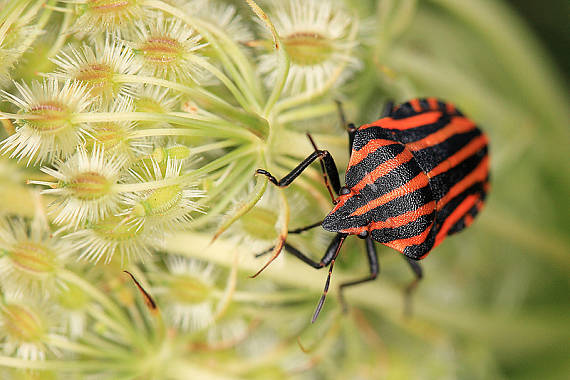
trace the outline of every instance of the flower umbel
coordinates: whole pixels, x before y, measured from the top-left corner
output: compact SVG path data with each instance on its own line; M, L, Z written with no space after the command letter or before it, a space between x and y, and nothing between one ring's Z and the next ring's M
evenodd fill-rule
M312 92L317 91L332 79L335 85L340 84L339 77L348 75L343 69L347 66L353 68L358 65L358 61L351 53L352 48L356 45L354 41L356 31L355 20L346 13L339 5L331 0L289 0L275 3L273 11L273 21L291 60L291 65L285 88L289 93ZM260 56L259 71L266 75L266 82L269 87L275 83L278 63L276 55L271 52Z
M139 168L131 170L131 174L142 183L150 181L164 181L164 186L139 192L127 193L123 194L123 202L132 208L129 213L130 223L134 225L139 229L144 225L149 228L168 229L189 223L192 219L192 213L203 210L194 200L204 196L204 192L194 188L194 184L189 184L180 177L183 162L169 157L164 164L160 164L152 159L150 165L152 169L144 161Z
M76 228L86 222L95 223L118 211L119 205L119 195L114 186L120 180L120 172L125 162L125 158L114 156L106 156L102 148L96 146L90 154L83 148L79 149L77 153L66 161L57 161L55 169L44 167L42 171L58 180L58 182L43 182L31 181L30 183L46 185L52 187L42 192L58 197L56 201L52 206L50 212L54 217L54 223L69 225Z
M48 226L38 218L31 223L27 223L21 218L11 219L5 218L0 221L0 288L15 294L22 294L41 293L45 295L55 292L57 273L63 266L64 261L70 254L69 246L59 239L53 237Z
M78 7L80 16L72 29L75 32L80 34L102 32L111 32L118 33L125 29L134 21L142 17L143 11L141 5L142 0L74 0Z
M20 97L4 91L1 93L5 99L18 107L17 132L0 143L0 153L11 152L9 157L28 158L27 164L42 162L71 154L79 144L83 143L90 129L86 124L74 122L73 116L88 109L91 103L86 87L75 81L66 81L61 87L56 79L49 79L40 82L34 81L30 87L26 84L14 83L20 93Z
M108 35L103 43L96 43L94 50L91 46L84 44L80 50L71 45L67 52L62 52L52 60L59 67L54 74L49 74L59 78L76 80L84 84L90 91L91 96L104 102L108 102L117 96L132 96L134 84L119 83L116 79L114 74L124 74L129 75L136 74L140 68L132 50L120 42L114 40Z
M196 52L205 46L200 35L196 34L194 30L179 19L165 17L159 13L151 23L137 23L135 42L130 44L139 55L139 60L144 73L162 78L173 80L191 80L198 82L204 78L205 73L196 63L196 58L203 59L196 56Z

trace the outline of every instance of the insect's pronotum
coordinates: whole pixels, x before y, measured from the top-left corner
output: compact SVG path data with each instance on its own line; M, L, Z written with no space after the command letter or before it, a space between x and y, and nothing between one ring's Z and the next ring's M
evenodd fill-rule
M266 170L258 169L256 173L265 175L274 184L281 187L288 186L316 159L320 160L326 184L335 208L320 222L288 233L299 233L320 225L326 230L337 233L319 262L313 260L286 242L282 245L287 251L307 264L317 269L330 265L324 291L313 316L313 323L321 310L327 293L334 264L345 238L349 235L355 235L365 240L366 249L371 275L340 285L341 301L343 288L375 279L380 271L374 241L402 252L417 278L406 290L411 291L422 276L422 270L417 261L422 259L448 236L469 226L483 206L489 184L488 139L478 127L451 104L434 98L412 100L397 106L388 102L379 120L356 128L353 124L346 124L341 111L341 117L349 136L350 156L345 179L345 185L341 187L338 171L331 155L325 150L319 150L309 135L315 151L279 181ZM269 262L277 256L277 252Z

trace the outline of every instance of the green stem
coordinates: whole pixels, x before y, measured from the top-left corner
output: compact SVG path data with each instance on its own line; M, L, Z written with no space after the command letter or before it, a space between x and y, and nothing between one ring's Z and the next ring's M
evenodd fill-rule
M235 59L242 72L251 75L251 71L243 54L238 48L231 48L232 55L228 55L209 31L217 31L217 34L223 41L225 45L230 46L236 45L235 43L218 31L216 27L204 21L192 17L181 11L177 8L161 1L153 0L145 0L145 5L168 13L175 17L179 18L188 24L193 26L201 35L205 37L216 52L225 69L228 71L242 92L248 99L249 103L257 109L260 109L255 97L251 95L254 87L250 87L246 81L238 71L230 59L230 57Z
M102 293L96 288L73 272L66 270L62 270L58 272L58 277L63 280L67 281L77 286L84 291L108 310L116 317L126 326L129 326L129 322L126 318L124 314L118 306L109 298Z
M234 107L222 99L201 88L193 88L174 82L158 78L138 75L120 74L114 74L114 80L120 83L141 83L150 84L171 89L190 96L195 101L202 107L216 114L223 115L239 124L253 133L261 137L267 136L269 127L266 120L259 117L259 116Z
M233 162L242 157L250 154L256 150L254 147L248 146L243 146L199 168L181 176L160 180L128 184L118 184L114 185L114 190L120 193L125 192L134 192L152 190L164 187L186 183L212 171L216 170Z

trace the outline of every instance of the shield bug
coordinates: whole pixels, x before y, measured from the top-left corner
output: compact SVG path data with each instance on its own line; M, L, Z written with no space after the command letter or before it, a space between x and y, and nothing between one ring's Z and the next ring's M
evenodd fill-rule
M375 279L379 272L379 264L374 243L378 242L403 253L416 278L407 288L408 295L422 277L422 269L417 261L424 258L449 235L456 233L469 226L483 206L489 185L488 140L483 132L450 103L433 98L415 99L397 106L390 102L385 107L380 120L356 128L353 124L346 124L339 104L339 109L342 121L348 132L350 147L350 156L345 179L345 185L341 186L336 164L328 151L319 149L308 134L315 151L279 181L266 170L258 169L257 173L267 176L272 183L281 187L289 185L316 159L320 160L325 182L334 204L332 211L320 222L288 233L299 233L321 225L325 230L337 233L319 262L315 261L284 241L285 250L317 270L330 264L325 287L312 319L316 320L326 297L335 260L346 237L352 234L364 239L370 271L367 277L340 284L340 297L344 288ZM278 251L268 263L277 256Z

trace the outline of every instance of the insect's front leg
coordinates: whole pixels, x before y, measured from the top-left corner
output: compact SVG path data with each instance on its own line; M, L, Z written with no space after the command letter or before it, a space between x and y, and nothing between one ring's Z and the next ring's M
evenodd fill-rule
M333 192L338 195L341 187L338 171L334 160L329 152L325 150L317 150L316 147L309 134L308 136L316 150L304 160L288 174L280 180L278 180L270 173L264 169L257 169L256 173L264 175L275 185L281 187L285 187L292 183L310 164L314 162L317 158L321 160L321 165L323 172L325 184L334 202L335 198Z

